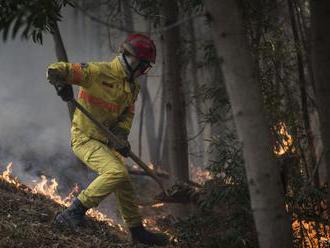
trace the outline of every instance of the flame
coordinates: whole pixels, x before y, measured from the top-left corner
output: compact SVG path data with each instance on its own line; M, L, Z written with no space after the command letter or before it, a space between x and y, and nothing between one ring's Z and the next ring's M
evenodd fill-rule
M80 189L78 185L79 184L75 184L70 193L64 198L64 202L66 203L68 203L66 202L71 203L74 197L80 192Z
M157 203L155 204L154 204L150 207L155 208L160 208L166 205L163 203Z
M278 133L281 138L281 142L279 142L275 145L273 150L276 155L281 156L288 152L289 150L294 151L294 147L292 147L293 141L293 137L288 133L287 128L285 123L281 122L279 122L275 127L275 129Z
M136 170L139 171L143 171L143 170L139 165L135 164L134 163L131 167L131 168ZM148 169L155 170L155 166L154 165L152 162L148 162L146 165L150 168Z
M159 232L160 230L156 225L156 220L155 220L152 218L145 218L143 221L143 225L146 226L153 231Z
M159 229L156 225L157 223L156 219L152 218L145 218L143 221L143 225L147 227L149 229L155 232L161 232L160 227ZM167 231L163 232L167 234L169 238L171 243L175 246L178 245L179 242L177 237L174 235L168 230Z
M209 171L198 166L195 166L191 165L190 167L191 177L192 181L199 183L203 183L208 180L212 179L212 176L210 172Z
M292 224L292 228L297 237L301 239L302 237L301 245L302 248L317 247L323 248L328 247L329 247L330 241L330 229L328 225L321 224L317 225L315 222L311 221L299 220L295 220ZM319 231L317 234L317 228L318 230ZM320 235L319 237L317 236Z
M48 180L46 177L47 176L42 175L41 177L41 181L35 185L32 191L34 194L38 194L38 193L49 197L49 198L62 205L66 206L70 205L68 204L62 200L62 198L57 192L58 183L57 183L56 179L51 179L49 183Z
M36 182L35 186L31 189L27 187L24 187L24 190L28 190L35 194L40 194L45 196L49 198L55 202L61 205L66 207L70 206L75 196L80 190L78 186L79 185L75 185L69 194L65 197L60 196L57 191L58 183L55 178L49 180L46 176L42 175L40 181ZM113 227L117 227L120 231L124 231L123 226L115 223L115 221L106 215L97 210L93 209L89 209L86 214L90 217L94 218L98 221L106 222L109 225ZM11 161L7 166L5 171L0 175L0 179L1 179L17 187L18 188L23 185L19 181L18 179L12 176L12 170L13 164Z
M101 221L107 223L109 226L113 227L117 227L120 231L125 232L125 230L123 226L119 224L116 224L114 220L101 212L97 210L93 209L89 209L86 214L87 214L87 216L94 218L99 221Z
M12 176L12 171L13 163L11 162L6 166L6 170L0 175L0 179L2 179L10 183L11 184L15 185L17 188L19 185L18 179Z

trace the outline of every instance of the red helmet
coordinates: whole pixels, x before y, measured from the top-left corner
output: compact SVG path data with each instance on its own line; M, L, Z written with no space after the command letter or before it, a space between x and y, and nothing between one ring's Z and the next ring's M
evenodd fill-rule
M156 48L154 42L148 37L144 35L140 34L131 34L133 35L129 35L125 42L121 43L120 50L121 52L125 52L125 51L141 60L142 60L150 62L155 63L156 57Z

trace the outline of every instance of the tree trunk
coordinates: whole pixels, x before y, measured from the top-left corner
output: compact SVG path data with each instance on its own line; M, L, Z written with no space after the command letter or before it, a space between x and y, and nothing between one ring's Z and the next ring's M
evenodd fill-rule
M188 155L188 149L187 140L185 104L181 77L180 42L180 31L179 26L177 26L164 32L163 34L165 49L164 59L165 63L164 73L166 74L164 87L166 91L166 138L168 142L169 150L169 159L171 174L176 178L182 181L189 181ZM177 1L171 0L162 2L161 8L165 27L178 21L178 6Z
M204 143L203 136L202 117L201 110L202 105L201 96L199 96L199 90L197 57L197 53L196 38L194 21L193 19L187 23L187 35L190 42L191 43L189 56L190 58L190 67L187 68L186 76L191 83L186 84L186 92L190 93L186 100L192 102L187 105L187 125L188 135L195 138L188 143L189 153L196 156L190 156L190 160L191 164L202 166L203 162ZM193 13L188 13L191 15Z
M56 56L58 61L68 62L68 58L67 55L63 42L59 29L57 23L55 23L55 26L52 31L53 31L52 36L55 44L55 48ZM67 103L68 108L70 117L71 122L72 120L75 109L75 106L70 103L71 102Z
M141 103L140 121L139 128L139 146L138 150L140 156L142 153L142 141L143 131L144 129L147 140L148 149L151 161L156 168L159 162L157 158L157 146L159 146L157 139L156 129L155 124L155 120L154 109L152 105L152 101L147 84L148 80L148 75L145 75L141 81L141 91L140 95L142 100ZM151 22L147 19L145 19L146 23L147 29L146 33L150 36L151 26Z
M292 0L288 0L288 5L293 37L294 38L297 60L297 66L299 79L298 80L300 91L301 99L302 117L308 143L307 155L308 157L308 164L307 164L309 172L313 171L316 164L315 148L313 134L313 130L311 129L307 95L307 82L305 74L305 68L303 59L302 44L301 38L299 35L295 12ZM319 185L318 173L315 173L313 180L315 185ZM313 177L312 173L308 173Z
M271 139L270 130L267 124L264 112L263 99L261 91L258 87L255 64L249 50L247 37L243 29L243 20L236 1L230 0L206 0L206 7L209 12L209 16L213 24L215 41L218 55L223 62L222 66L224 73L225 82L233 111L235 123L237 128L238 136L242 143L246 171L251 201L251 205L258 234L259 245L261 248L268 247L280 248L292 247L289 222L285 207L280 178L279 168L275 161Z
M129 5L129 0L123 0L121 1L122 7L122 23L124 26L126 30L134 30L134 26L132 12ZM131 32L127 32L127 34L133 33Z
M168 140L166 139L167 135L165 123L166 121L165 102L166 98L165 81L165 73L163 73L165 67L164 56L163 57L162 55L162 63L161 84L162 88L161 95L161 100L160 113L159 124L158 131L159 129L158 138L159 141L160 139L161 145L157 146L157 157L161 166L163 170L169 171L169 161L168 156L169 158L168 147ZM165 45L163 39L161 42L162 52L163 55L164 55L164 50Z
M155 147L159 145L157 141L156 134L155 120L154 111L152 104L151 98L147 85L147 78L145 83L141 85L141 94L142 100L141 119L140 128L142 129L144 125L142 125L144 122L146 133L146 135L151 162L156 166L158 165L157 162L157 150Z
M329 71L330 63L330 34L329 30L330 14L330 1L326 0L318 0L320 1L311 0L311 20L312 42L312 64L316 87L316 98L318 101L318 106L320 121L321 133L323 144L323 151L325 162L327 165L327 180L329 186L330 178L330 107L330 69ZM328 190L328 205L330 202L330 190ZM330 213L330 208L328 207L329 215Z

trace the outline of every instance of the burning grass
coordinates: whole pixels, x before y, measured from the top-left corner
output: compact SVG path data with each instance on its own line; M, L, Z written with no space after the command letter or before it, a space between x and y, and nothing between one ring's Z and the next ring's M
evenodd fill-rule
M72 200L79 190L76 185L68 195L62 198L57 192L58 182L54 179L48 180L44 175L39 182L35 182L35 186L31 188L19 182L17 178L13 177L11 173L13 164L11 162L0 176L0 247L80 247L136 247L127 240L127 235L122 226L115 223L112 219L98 211L93 209L89 210L87 214L89 218L86 225L80 229L78 234L68 230L59 230L52 226L52 221L58 212L62 211L67 206L69 206ZM146 224L156 224L150 220L146 220Z
M100 222L98 218L88 218L87 226L80 230L78 234L67 230L61 231L54 228L51 224L53 219L57 212L62 211L65 206L69 205L72 198L69 193L70 199L66 198L62 199L56 192L57 186L56 180L48 181L45 177L31 189L25 185L20 183L17 178L11 176L12 163L10 163L0 177L0 247L98 247L131 247L124 234L116 225L111 226L107 222Z
M80 190L76 185L66 197L61 197L57 192L58 182L54 179L49 180L44 176L31 188L19 182L11 173L13 164L11 162L0 176L0 247L119 247L134 247L128 240L123 227L117 224L109 217L96 210L89 210L87 225L76 233L67 230L61 231L54 228L51 224L55 215L69 205ZM214 212L202 212L189 220L179 221L169 215L163 216L168 203L159 202L149 205L151 209L160 211L160 215L156 217L153 215L143 221L145 226L154 231L166 231L171 233L173 244L177 247L217 247L225 241L231 243L239 235L247 239L239 241L253 246L246 245L241 247L255 247L256 241L256 235L253 231L253 220L246 221L246 217L243 218L248 228L241 233L237 234L238 227L233 226L234 221L241 213L237 204L233 204L224 203ZM329 247L329 226L317 225L312 221L303 221L293 220L292 227L295 238L295 247L307 248L312 247L324 248ZM202 178L209 177L203 174ZM204 246L205 243L212 246Z

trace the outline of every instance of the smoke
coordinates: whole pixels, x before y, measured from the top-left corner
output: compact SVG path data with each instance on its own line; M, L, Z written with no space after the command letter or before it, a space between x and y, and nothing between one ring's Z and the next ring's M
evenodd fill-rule
M70 188L75 183L79 183L84 186L93 179L94 175L87 171L86 167L80 165L72 154L70 146L70 123L68 111L66 105L57 95L53 87L47 82L45 74L48 65L56 61L54 45L51 35L45 35L43 45L35 44L31 41L22 40L18 38L4 42L0 41L0 146L0 172L5 169L6 163L14 161L13 174L18 177L24 182L29 182L38 178L42 174L48 177L54 177L59 181L59 185L65 189ZM109 48L107 29L94 23L80 13L68 7L63 14L63 20L59 25L70 62L109 61L116 55ZM138 143L138 131L141 103L140 96L136 105L136 114L131 132L130 139L133 151L137 151ZM148 85L151 93L152 101L159 100L159 67L153 69L154 77L150 77ZM111 30L111 46L116 47L125 38L126 34ZM146 136L146 130L144 126L142 141L142 157L145 161L149 161L149 154ZM156 118L156 126L158 125L159 111L155 110Z
M43 45L35 44L31 41L20 40L19 38L5 42L1 41L0 58L1 63L0 74L0 171L4 170L6 164L10 161L14 162L13 173L24 181L29 181L43 174L58 178L62 184L72 184L76 181L85 184L87 176L83 176L75 170L78 166L84 172L83 166L79 166L71 151L70 144L70 120L66 105L56 94L55 90L46 80L46 69L49 63L56 62L55 51L51 35L46 35ZM99 60L100 48L99 44L93 43L95 37L91 23L85 24L81 18L76 21L71 8L64 12L64 20L60 26L68 54L72 61L80 62L92 59ZM83 32L83 28L88 29L89 33Z

